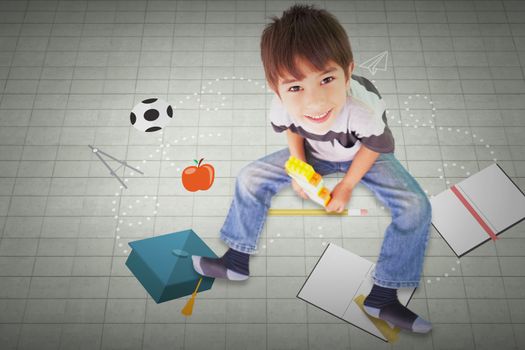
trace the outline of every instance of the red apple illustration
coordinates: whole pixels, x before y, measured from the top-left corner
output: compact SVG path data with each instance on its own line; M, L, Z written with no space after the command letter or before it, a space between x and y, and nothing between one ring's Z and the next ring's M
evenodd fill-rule
M182 175L182 183L185 189L189 191L194 192L200 190L204 191L209 189L212 185L214 181L214 167L210 164L201 164L204 159L205 158L201 158L198 162L194 160L196 166L189 166L184 169Z

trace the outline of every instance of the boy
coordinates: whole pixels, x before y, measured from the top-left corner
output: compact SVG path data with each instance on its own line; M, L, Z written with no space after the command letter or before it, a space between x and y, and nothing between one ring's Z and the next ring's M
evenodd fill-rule
M418 286L429 233L431 214L429 201L418 184L393 155L394 141L386 122L385 105L374 85L365 78L352 75L354 64L348 36L337 19L326 11L303 5L294 5L265 28L261 41L261 55L268 84L275 93L270 114L272 127L278 132L286 131L288 148L266 156L244 167L238 174L233 201L221 231L221 238L230 248L220 259L192 256L195 270L202 275L243 281L249 277L249 254L253 253L265 220L272 196L289 183L302 198L308 198L300 187L285 172L284 163L292 155L311 164L318 173L325 175L339 171L347 173L334 188L326 210L341 212L350 200L353 188L361 181L392 211L392 222L387 228L374 273L374 286L363 304L367 313L409 331L425 333L431 329L431 324L400 304L397 298L397 288Z

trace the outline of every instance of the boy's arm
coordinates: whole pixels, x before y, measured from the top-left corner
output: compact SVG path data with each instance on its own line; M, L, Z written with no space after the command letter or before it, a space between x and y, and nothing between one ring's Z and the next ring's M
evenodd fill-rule
M306 162L304 147L304 138L301 136L287 129L286 132L289 149L291 155L301 160ZM299 186L293 178L291 181L292 187L299 196L304 199L308 199L308 196L304 190Z
M303 161L306 161L305 157L304 144L304 137L301 136L287 129L286 132L288 144L290 152L291 155Z
M332 198L326 207L327 212L328 211L342 212L350 199L354 187L358 184L361 179L372 166L380 154L367 148L362 144L360 148L352 160L352 164L343 178L334 188L331 194Z
M372 166L380 154L367 148L362 144L360 148L354 157L351 165L341 182L347 187L352 189L358 184L361 179L368 171Z

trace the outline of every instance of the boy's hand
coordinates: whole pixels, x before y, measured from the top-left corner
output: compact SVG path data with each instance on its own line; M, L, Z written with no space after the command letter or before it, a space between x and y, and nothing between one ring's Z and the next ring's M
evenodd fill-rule
M334 188L331 193L331 199L326 207L326 212L334 212L341 213L345 208L350 199L353 189L353 188L341 181Z
M291 182L294 190L300 197L304 199L308 199L309 198L305 191L302 188L295 180L295 179L292 178Z

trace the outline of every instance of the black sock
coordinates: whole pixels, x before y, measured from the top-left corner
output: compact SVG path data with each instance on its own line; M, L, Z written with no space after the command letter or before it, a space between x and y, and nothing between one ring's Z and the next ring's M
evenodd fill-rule
M201 275L214 278L223 278L234 281L242 281L249 278L249 254L236 251L230 248L221 258L213 258L198 256L192 256L192 260L193 266L196 272Z
M384 306L397 300L397 289L381 287L381 286L374 284L370 293L365 300L364 305L373 307L380 308Z
M414 313L400 303L397 297L397 289L387 288L374 284L374 285L370 293L364 302L364 310L370 315L388 322L397 327L407 330L419 333L427 333L431 328L431 324Z
M250 255L246 253L240 252L229 248L227 252L223 256L222 258L227 268L234 271L245 275L249 275L249 259Z

